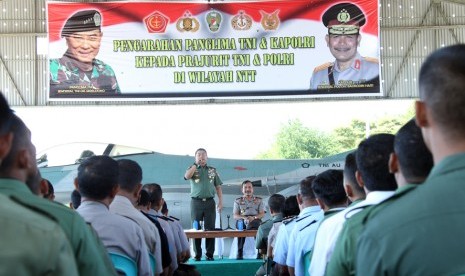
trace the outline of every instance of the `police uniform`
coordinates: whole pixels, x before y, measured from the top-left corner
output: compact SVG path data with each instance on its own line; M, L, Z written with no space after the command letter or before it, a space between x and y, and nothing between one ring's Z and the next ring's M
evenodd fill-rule
M314 90L318 89L357 88L371 88L379 86L379 63L378 59L369 57L362 57L358 51L350 66L342 71L338 66L337 59L333 62L328 62L318 66L314 70L310 82L310 89ZM365 16L361 10L356 5L349 3L340 3L329 8L323 15L322 19L325 26L328 27L328 35L358 35L360 29L366 22Z
M191 189L191 217L192 221L204 221L204 229L215 229L216 211L214 197L216 193L216 186L222 185L222 182L215 168L207 165L205 166L197 166L196 170L190 179L189 178ZM206 245L206 256L212 259L215 248L215 238L207 238L205 243ZM195 258L198 259L202 256L201 239L194 239L194 244Z
M81 70L79 65L80 63L68 50L61 59L50 59L50 95L54 96L78 93L94 93L117 94L121 93L114 71L109 65L98 59L94 59L92 63L92 69L88 71ZM66 37L78 32L83 32L101 29L101 14L95 10L85 10L76 13L69 18L62 29L61 36Z
M250 200L243 196L238 198L234 201L233 212L235 214L239 214L242 216L253 216L255 220L258 214L264 211L264 204L262 198L256 196L252 196ZM243 248L245 241L245 237L241 238L238 238L238 254L237 258L241 260L243 253ZM247 222L247 220L241 219L243 222Z

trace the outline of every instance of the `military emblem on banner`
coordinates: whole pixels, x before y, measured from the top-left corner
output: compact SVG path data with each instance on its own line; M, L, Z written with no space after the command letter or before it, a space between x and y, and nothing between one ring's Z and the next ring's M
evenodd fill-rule
M243 11L239 11L237 15L234 16L231 20L231 24L234 30L249 30L251 27L253 22L252 18Z
M156 11L144 19L144 22L146 26L149 33L164 33L166 30L167 26L169 22L169 18L160 12Z
M177 30L181 32L196 32L200 29L200 24L198 20L194 17L192 15L189 11L186 11L183 17L179 18L176 25Z
M268 31L269 30L276 30L280 24L280 20L278 16L278 14L280 10L275 10L273 13L269 14L262 10L260 10L260 14L262 15L261 24L264 29L264 30Z
M219 29L221 24L222 18L221 13L220 13L216 11L209 11L211 12L207 13L206 18L205 18L208 25L208 27L211 32L217 32Z

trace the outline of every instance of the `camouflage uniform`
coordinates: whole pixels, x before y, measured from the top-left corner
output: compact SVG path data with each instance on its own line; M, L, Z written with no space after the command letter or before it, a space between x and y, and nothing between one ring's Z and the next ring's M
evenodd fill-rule
M76 63L77 62L65 54L61 59L50 59L50 91L51 95L56 95L69 93L90 92L102 92L116 94L121 93L114 71L111 67L98 59L94 59L93 64L92 71L89 71L89 75L84 71L80 70ZM73 88L73 86L77 86L79 88Z

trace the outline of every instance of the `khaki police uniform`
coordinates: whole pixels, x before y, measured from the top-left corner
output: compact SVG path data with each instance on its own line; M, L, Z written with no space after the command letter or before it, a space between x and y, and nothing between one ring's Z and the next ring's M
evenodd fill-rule
M241 216L254 217L254 219L258 219L256 217L259 213L264 211L264 205L263 201L261 197L253 196L249 199L243 196L238 198L234 201L233 212L235 214L240 214ZM243 255L243 248L245 241L245 237L241 238L238 238L238 254L236 258L241 259ZM244 223L244 227L247 227L248 220L241 219Z

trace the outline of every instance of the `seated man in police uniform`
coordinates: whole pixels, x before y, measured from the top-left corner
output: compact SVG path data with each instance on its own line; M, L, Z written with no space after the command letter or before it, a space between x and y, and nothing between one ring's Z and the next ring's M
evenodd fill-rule
M60 59L50 59L50 96L63 95L71 93L84 93L117 94L121 92L113 69L107 64L95 58L99 52L103 33L101 32L102 18L101 14L95 10L83 10L72 15L66 22L60 36L65 38L68 49Z
M358 49L361 40L360 29L366 22L365 14L356 5L349 3L340 3L329 8L323 15L322 19L323 23L328 29L328 33L325 38L328 47L331 53L335 58L335 62L328 62L316 67L313 72L310 82L310 89L314 90L319 89L349 88L368 87L372 87L379 86L379 61L375 58L363 57L359 54Z
M257 229L261 222L261 218L265 215L264 204L261 198L253 195L253 183L249 180L245 180L242 184L242 190L243 196L238 198L234 202L233 212L234 218L238 221L242 221L244 228L251 229ZM245 241L245 237L240 238L238 240L238 250L237 259L243 259L243 248Z

